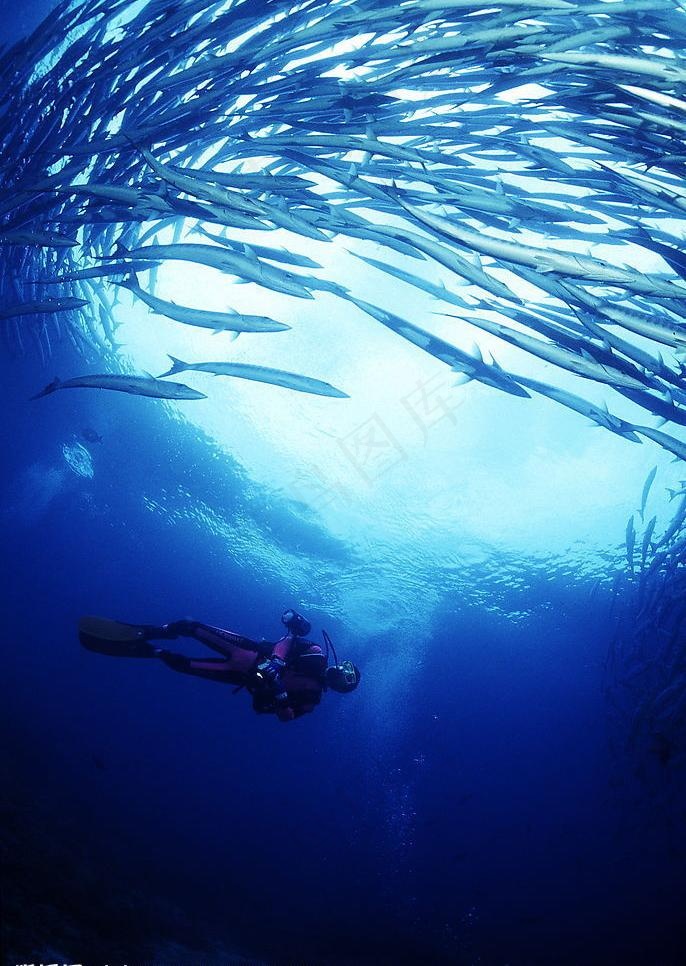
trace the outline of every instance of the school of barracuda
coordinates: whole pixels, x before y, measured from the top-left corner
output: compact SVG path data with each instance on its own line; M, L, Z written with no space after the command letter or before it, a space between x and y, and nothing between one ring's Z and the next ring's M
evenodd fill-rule
M675 506L666 523L658 524L658 513L650 515L651 495L658 472L656 465L645 479L639 507L627 520L625 539L626 568L615 573L610 600L610 616L614 626L603 670L603 691L605 695L611 753L616 764L628 764L635 777L671 800L664 803L681 809L684 784L654 782L668 774L676 778L676 770L686 780L686 580L686 480L667 490L670 505ZM665 499L664 490L659 490L652 504L662 511Z
M3 52L1 60L0 320L5 343L14 350L33 339L44 354L65 334L87 358L107 363L100 387L171 398L203 398L202 393L170 389L161 377L110 378L119 365L111 306L122 286L160 315L215 331L275 333L290 327L276 318L176 305L155 295L156 269L171 260L191 261L297 299L333 294L469 379L520 397L539 393L635 443L645 436L684 460L686 454L679 428L686 425L686 258L680 250L686 204L681 178L684 167L686 13L679 0L503 0L490 7L466 0L408 0L381 4L367 0L116 1L64 1L31 36ZM563 370L608 387L677 431L631 423L563 388L507 371L479 351L445 341L317 272L317 260L267 244L275 228L327 245L339 240L376 270L435 295L438 314L454 316ZM198 361L184 365L341 398L347 393L313 377L260 367ZM435 262L449 271L459 292L423 277ZM41 394L68 386L98 386L97 374L53 382ZM646 274L628 263L642 254L659 267ZM241 232L264 232L265 245L246 244ZM533 285L534 297L522 298L512 280ZM383 256L405 254L409 272ZM615 253L612 259L593 255L599 242ZM172 243L158 240L173 229Z
M679 766L683 775L686 730L686 479L680 487L669 489L669 499L676 502L676 509L662 533L657 532L656 515L647 520L646 505L657 471L655 466L644 483L640 509L628 519L626 534L626 573L616 575L612 606L616 613L616 624L605 662L603 687L607 703L609 733L614 760L629 761L639 781L654 783L654 766L662 774L667 767L671 776ZM683 786L666 785L662 788L679 808L683 802ZM636 531L636 522L640 519L641 533ZM615 608L618 596L623 606Z

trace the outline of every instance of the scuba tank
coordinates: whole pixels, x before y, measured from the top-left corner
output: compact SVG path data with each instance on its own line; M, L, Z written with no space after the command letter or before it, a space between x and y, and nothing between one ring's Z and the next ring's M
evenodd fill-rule
M292 634L297 637L306 637L311 629L311 623L292 609L288 609L282 614L281 621Z

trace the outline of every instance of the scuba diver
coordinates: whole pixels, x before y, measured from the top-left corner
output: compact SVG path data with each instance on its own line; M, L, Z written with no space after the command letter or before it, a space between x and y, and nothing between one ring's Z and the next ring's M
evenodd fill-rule
M326 652L306 638L312 627L304 617L289 608L281 617L287 633L275 643L254 641L231 631L190 620L183 620L159 626L133 625L96 617L82 617L79 626L80 643L89 650L112 656L157 658L175 671L236 686L235 691L245 688L252 696L253 709L258 713L273 713L282 721L290 721L314 709L326 689L347 693L356 689L360 679L359 669L348 659L339 664L334 646L328 634L323 630ZM193 658L153 645L149 641L174 639L189 636L221 654L221 658ZM329 664L329 653L333 654L334 664Z

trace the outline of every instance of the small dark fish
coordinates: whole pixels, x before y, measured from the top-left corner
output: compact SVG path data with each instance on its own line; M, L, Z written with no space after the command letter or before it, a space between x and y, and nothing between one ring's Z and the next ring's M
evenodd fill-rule
M672 742L661 733L656 733L652 735L652 745L651 750L662 766L666 767L672 758L674 749Z
M643 520L646 505L649 493L657 472L657 465L652 468L645 481L642 492L640 512L641 520Z
M626 529L626 558L631 573L633 574L634 570L634 558L633 560L635 541L635 536L634 519L632 514L629 518Z
M98 434L95 430L89 427L87 427L82 429L81 434L82 438L88 442L93 443L103 443L103 437Z
M18 303L0 308L0 318L4 319L19 316L53 313L76 310L88 305L88 300L79 298L66 297L64 298L51 298L22 303Z

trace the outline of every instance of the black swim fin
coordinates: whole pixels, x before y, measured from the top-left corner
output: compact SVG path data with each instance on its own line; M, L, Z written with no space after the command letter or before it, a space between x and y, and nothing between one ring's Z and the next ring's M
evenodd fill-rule
M163 635L154 633L160 628L144 625L134 625L93 616L84 616L79 621L79 638L82 645L89 650L112 656L135 657L154 657L156 649L149 642L149 638Z

